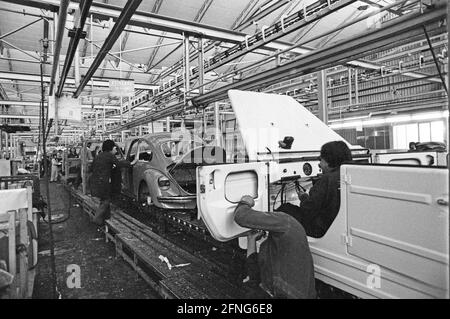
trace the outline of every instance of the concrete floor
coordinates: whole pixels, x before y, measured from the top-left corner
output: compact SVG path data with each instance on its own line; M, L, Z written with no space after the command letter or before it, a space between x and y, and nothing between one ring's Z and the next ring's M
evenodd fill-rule
M61 299L86 299L90 298L99 299L126 299L130 298L137 299L143 298L154 299L159 297L141 277L121 258L116 258L114 246L110 243L106 243L103 235L80 208L70 203L70 217L64 221L69 211L69 195L61 184L50 183L50 201L52 209L52 219L63 221L52 226L53 230L57 283L57 289ZM52 298L51 264L49 234L49 227L47 223L41 220L39 226L39 259L33 294L33 298L40 299ZM69 288L69 286L76 286L77 282L68 270L69 265L78 265L80 270L80 288ZM41 184L41 193L45 196L45 184Z

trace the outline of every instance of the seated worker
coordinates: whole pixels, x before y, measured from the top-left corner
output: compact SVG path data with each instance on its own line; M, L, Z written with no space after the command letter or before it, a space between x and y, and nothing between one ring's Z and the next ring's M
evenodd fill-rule
M299 198L301 202L299 207L289 203L283 204L275 210L284 212L292 216L302 224L308 236L319 238L323 236L331 225L338 213L340 208L340 166L344 163L352 160L351 152L346 143L342 141L334 141L325 144L321 147L320 156L320 167L323 173L322 177L315 183L313 187L309 190L309 194L305 192L299 192Z
M257 234L253 233L248 235L247 254L247 260L249 281L254 287L264 291L263 295L267 297L297 299L307 299L316 297L313 261L304 229L293 217L281 212L261 212L252 209L254 202L253 198L247 195L242 197L235 211L234 219L240 226L253 229L269 231L267 239L261 244L259 253L256 252L256 246ZM255 298L265 298L257 293Z
M110 140L105 140L102 145L102 152L94 158L92 165L92 174L90 178L91 194L100 199L100 205L94 217L94 221L97 225L102 226L105 220L110 218L110 204L113 194L118 192L116 184L118 179L117 175L120 175L120 167L125 167L130 165L130 162L125 160L120 162L115 155L117 151L114 141Z

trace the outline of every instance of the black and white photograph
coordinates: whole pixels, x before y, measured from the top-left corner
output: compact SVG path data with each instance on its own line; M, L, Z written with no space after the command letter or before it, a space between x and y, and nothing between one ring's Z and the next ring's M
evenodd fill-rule
M20 300L140 300L141 305L164 316L197 317L245 316L266 317L298 312L307 300L345 300L357 303L367 299L450 299L449 150L449 66L450 4L444 0L0 0L0 297L2 306ZM116 304L115 308L136 309Z

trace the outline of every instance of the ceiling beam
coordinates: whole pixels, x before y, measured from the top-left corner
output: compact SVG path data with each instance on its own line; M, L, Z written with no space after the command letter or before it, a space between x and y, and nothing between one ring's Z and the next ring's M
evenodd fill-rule
M142 1L143 0L128 0L119 17L115 23L111 31L108 36L105 40L103 45L91 65L74 94L75 98L79 96L84 88L96 71L99 66L122 32L129 22L131 18Z
M147 67L146 70L150 70L150 68L163 41L166 33L164 31L161 36L158 39L156 43L155 48L153 48L150 54L150 56L146 64ZM162 0L157 0L154 5L151 12L157 14L159 11L162 4ZM166 55L167 58L170 55ZM177 48L178 49L179 45Z
M291 1L287 0L283 0L281 1L276 1L268 6L264 8L260 7L257 12L245 21L238 25L237 28L241 30L251 26L253 23L257 23L257 22L285 5Z
M83 31L86 20L89 13L89 9L92 3L92 0L81 0L80 4L78 9L79 17L78 21L74 21L74 29L68 32L71 37L65 58L64 66L63 67L58 85L58 88L56 92L56 96L61 96L64 87L65 81L70 70L73 60L75 56L79 41L83 36Z
M409 14L390 22L386 23L386 26L375 31L364 34L360 34L350 39L345 40L331 46L317 50L310 54L296 59L277 68L267 70L238 82L225 86L193 99L198 104L205 105L211 101L226 98L228 90L232 89L251 90L271 82L283 80L314 72L338 64L345 63L353 57L358 58L368 52L376 52L382 49L384 50L383 46L390 46L402 44L414 37L421 36L422 32L421 25L427 23L431 24L445 17L445 11L440 6L439 9L431 10L422 14L420 13ZM441 28L435 27L436 31Z
M147 12L140 11L136 11L133 15L128 24L130 25L177 34L188 33L197 37L201 36L206 39L237 44L245 40L246 33L233 31L227 29L185 20L169 17ZM122 8L117 6L95 2L91 6L89 13L95 16L106 20L110 18L117 19L119 16ZM27 6L57 12L59 8L59 4L58 0L0 0L1 1L11 3L16 3ZM287 48L293 44L283 41L274 41L264 45L264 48L271 51L282 50ZM76 3L70 3L69 8L76 9ZM298 48L295 52L300 54L305 52Z
M61 0L61 4L59 8L57 25L56 36L53 53L53 65L52 69L51 76L49 91L49 95L53 95L53 90L55 83L56 75L59 64L60 55L63 37L65 29L66 22L67 16L67 11L70 0Z
M0 71L0 79L18 81L36 82L40 82L40 75L36 74L28 74L12 72L8 72ZM102 78L104 79L97 78L93 78L93 86L100 87L109 87L109 80L121 80L118 78ZM135 83L135 89L146 90L151 90L159 88L159 86L145 84L143 83ZM75 85L75 78L67 78L66 82L71 85ZM50 76L46 75L45 74L43 78L45 83L50 83Z
M378 8L382 8L383 6L371 0L359 0L367 4ZM388 11L398 16L403 15L403 13L401 11L392 9L389 9Z
M226 93L231 89L252 90L266 86L274 82L288 79L327 68L334 64L343 63L353 58L358 58L370 52L376 52L393 47L423 35L422 25L433 26L433 32L442 33L445 27L438 23L446 16L445 4L441 4L422 13L418 12L409 14L388 23L382 28L356 36L326 48L317 50L310 54L296 59L277 68L270 69L235 83L224 86L197 97L192 100L193 105L206 107L210 103L228 98ZM155 120L174 115L183 111L184 103L174 103L152 113L139 117L123 125L111 129L106 133L112 133L147 123Z
M13 72L11 57L11 55L9 49L4 47L2 41L0 41L0 54L3 55L4 51L6 51L6 55L9 60L8 61L8 68L10 72ZM3 87L3 86L0 85L0 97L5 98L3 99L8 99L8 96L6 92ZM17 91L17 96L19 96L18 91L19 89L16 81L15 87ZM2 32L0 28L0 40L2 37Z
M200 22L203 18L207 11L211 5L213 1L214 0L204 0L204 1L201 7L197 13L194 19L194 22Z

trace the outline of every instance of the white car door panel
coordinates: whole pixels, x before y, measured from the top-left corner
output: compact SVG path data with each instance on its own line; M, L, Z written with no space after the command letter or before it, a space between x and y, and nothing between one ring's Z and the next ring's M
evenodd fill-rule
M197 168L197 204L200 216L206 225L212 236L219 241L227 241L240 236L249 230L240 226L234 221L234 211L240 199L244 195L249 195L253 197L255 201L254 209L265 211L268 209L267 184L267 167L266 163L257 162L253 163L233 164L203 166Z

